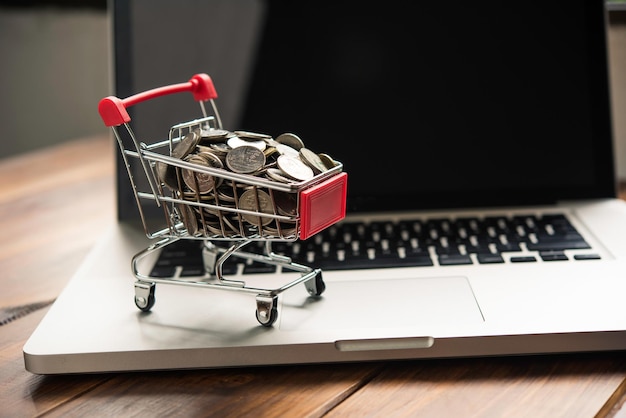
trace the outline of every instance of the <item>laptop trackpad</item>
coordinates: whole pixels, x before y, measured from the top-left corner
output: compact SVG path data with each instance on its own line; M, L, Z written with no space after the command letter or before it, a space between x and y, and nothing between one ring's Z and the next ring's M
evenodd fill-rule
M460 276L453 277L440 277L352 281L335 281L327 282L326 290L321 298L307 297L306 292L286 292L281 309L279 324L280 330L315 330L369 328L413 328L417 327L427 329L449 325L453 327L464 324L485 321L467 278Z

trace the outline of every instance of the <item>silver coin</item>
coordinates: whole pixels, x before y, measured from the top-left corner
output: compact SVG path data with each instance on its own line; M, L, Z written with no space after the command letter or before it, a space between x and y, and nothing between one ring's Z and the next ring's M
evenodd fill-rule
M323 153L319 153L321 154L317 154L322 161L325 167L330 170L331 169L337 166L338 164L330 155Z
M198 225L196 217L192 208L187 204L177 204L177 208L178 208L181 219L189 235L193 236L198 233Z
M264 134L260 133L246 131L242 131L236 130L238 131L234 131L234 134L244 139L263 140L268 140L272 138L271 135Z
M268 193L262 190L252 188L243 192L239 199L239 208L242 209L259 213L264 213L273 214L273 208L272 201ZM268 225L272 220L272 218L246 214L242 214L243 219L250 223L250 224L257 225L261 222L261 225Z
M224 221L225 226L227 226L231 232L230 236L241 233L240 232L240 228L235 225L239 225L239 222L232 222L226 217L222 217L223 223Z
M184 200L193 201L199 201L205 203L214 201L215 197L213 194L202 194L198 195L195 191L184 191L182 195L182 196Z
M175 167L163 162L156 162L155 168L158 179L164 184L168 187L173 190L178 190L178 184L176 172L176 168Z
M307 148L303 147L299 151L299 155L301 160L306 164L313 169L314 173L317 174L321 173L327 170L326 166L318 155L312 151Z
M214 143L210 145L210 147L211 151L222 159L225 159L225 157L228 152L231 148L225 143Z
M207 222L215 222L219 223L220 210L219 209L204 207L202 209L203 213L203 217L204 215Z
M297 228L281 226L280 228L264 227L263 231L267 234L281 239L285 239L293 237L297 234Z
M296 150L300 150L304 145L303 141L296 135L292 133L284 133L275 138L276 142L286 145Z
M199 141L199 136L194 132L190 132L182 138L180 142L173 147L171 154L172 157L182 159L193 152ZM159 180L174 191L178 188L178 184L175 167L169 165L169 164L161 162L156 162L155 167Z
M225 235L221 229L219 223L217 224L206 224L206 229L207 229L216 236L223 236Z
M282 155L278 157L277 162L278 166L287 176L297 180L308 180L314 177L314 173L312 169L303 162L297 157L288 155Z
M194 151L200 140L200 136L193 132L188 132L181 140L173 149L171 155L172 157L182 159Z
M214 168L220 168L220 169L224 167L224 165L220 157L211 149L212 150L203 150L195 154L205 159L209 162L210 166Z
M209 129L201 129L200 132L201 141L205 141L210 143L217 142L223 142L230 133L230 131L222 129L216 129L213 128Z
M282 183L291 183L295 180L294 179L287 177L281 169L277 168L268 168L266 171L266 176L271 179Z
M182 174L183 180L190 189L201 194L207 193L219 185L221 178L212 175L204 172L188 169L183 169ZM223 168L223 165L220 159L212 154L208 153L203 153L201 154L193 154L186 157L185 161L190 162L202 167Z
M208 163L211 168L222 169L224 168L224 164L222 159L212 151L205 151L197 153L197 155L204 158ZM223 181L223 178L219 176L214 176L215 188L219 188Z
M248 140L235 136L228 139L226 143L232 148L236 148L244 146L252 146L262 151L266 148L267 145L265 141L261 140Z
M288 145L276 142L273 142L271 146L275 147L279 154L283 155L298 156L299 154L298 150Z
M274 191L273 194L274 202L275 202L278 214L286 216L293 217L297 216L298 212L297 207L298 203L297 194L295 193L291 193L278 191Z
M204 153L208 153L212 154L216 156L223 162L227 152L229 149L226 144L211 144L210 146L202 145L198 145L196 148L196 153L200 154ZM217 145L223 145L228 148L224 148L222 149L219 147L214 147Z
M240 146L229 151L226 157L226 164L229 169L236 173L252 173L263 168L265 164L265 156L261 150L252 146Z
M218 189L217 198L219 199L220 203L222 206L228 203L233 203L236 201L233 193L233 189L229 187L222 187Z

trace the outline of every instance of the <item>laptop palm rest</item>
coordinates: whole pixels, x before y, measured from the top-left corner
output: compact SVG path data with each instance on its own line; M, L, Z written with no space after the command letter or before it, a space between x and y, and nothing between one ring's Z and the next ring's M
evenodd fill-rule
M299 330L316 331L348 329L407 328L426 331L434 329L441 329L441 325L456 326L462 323L470 323L475 324L484 322L478 303L466 277L455 276L449 277L405 278L394 279L354 281L328 281L326 291L321 299L307 297L303 292L286 292L281 309L282 314L278 325L282 331Z

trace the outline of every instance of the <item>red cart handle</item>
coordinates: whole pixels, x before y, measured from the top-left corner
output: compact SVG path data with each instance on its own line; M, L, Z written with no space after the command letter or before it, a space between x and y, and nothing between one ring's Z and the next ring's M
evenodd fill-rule
M102 99L99 103L98 110L106 127L118 126L131 120L126 108L145 101L165 95L190 91L196 101L206 101L218 97L211 78L206 74L201 73L193 76L188 82L170 85L152 89L123 99L113 96L109 96Z

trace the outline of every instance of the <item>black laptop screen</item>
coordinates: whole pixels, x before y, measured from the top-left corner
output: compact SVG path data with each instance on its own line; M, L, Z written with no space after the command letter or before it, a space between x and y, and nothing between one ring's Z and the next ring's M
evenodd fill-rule
M163 83L184 81L195 72L211 73L221 98L230 95L226 102L228 128L256 131L276 135L289 131L298 134L311 150L328 153L342 162L349 175L349 211L358 211L538 203L574 198L613 196L614 191L612 146L605 37L605 13L602 1L531 2L420 2L292 1L282 0L229 2L181 0L159 20L167 2L134 1L132 6L116 6L117 20L122 11L128 20L126 28L116 27L116 45L126 36L125 62L116 63L119 96L129 95L144 87L137 80L160 81L145 73L177 56L193 57L180 65L180 80L162 78ZM183 33L161 42L164 23L169 20ZM241 36L248 29L250 41L242 43ZM139 46L152 45L150 57ZM240 33L234 41L226 29ZM236 72L238 81L226 78Z

